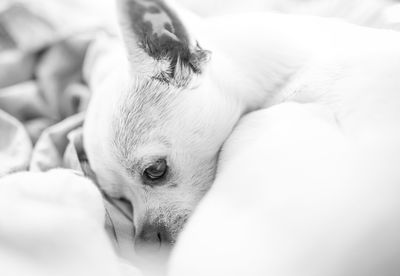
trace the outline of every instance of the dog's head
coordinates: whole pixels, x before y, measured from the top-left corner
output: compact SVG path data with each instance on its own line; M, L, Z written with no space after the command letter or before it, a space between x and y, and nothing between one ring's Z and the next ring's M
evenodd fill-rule
M239 116L238 107L220 91L210 68L213 62L210 52L202 48L201 41L197 41L189 30L178 12L160 0L121 0L120 4L122 33L125 47L115 54L114 66L110 65L108 74L114 77L105 77L102 85L97 84L88 112L85 124L85 146L90 163L103 189L113 196L126 198L133 204L136 246L143 247L152 246L158 248L163 244L173 244L179 232L198 202L210 187L214 177L219 150L232 129Z

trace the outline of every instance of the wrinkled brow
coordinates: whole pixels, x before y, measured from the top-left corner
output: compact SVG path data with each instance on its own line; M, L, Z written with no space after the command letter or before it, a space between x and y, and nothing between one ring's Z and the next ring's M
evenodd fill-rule
M148 145L143 145L143 152L139 145L137 148L139 150L136 152L134 151L130 152L130 155L125 157L119 156L118 161L127 171L132 172L139 172L145 168L148 165L156 161L161 158L168 158L169 152L170 152L171 144L167 142L164 138L160 138L151 141Z
M116 156L119 160L125 163L132 158L132 152L136 151L140 146L156 142L169 147L170 145L167 139L159 132L164 126L174 108L175 100L179 92L167 85L163 85L155 81L147 81L135 85L123 94L114 115L112 129L112 145L115 150Z

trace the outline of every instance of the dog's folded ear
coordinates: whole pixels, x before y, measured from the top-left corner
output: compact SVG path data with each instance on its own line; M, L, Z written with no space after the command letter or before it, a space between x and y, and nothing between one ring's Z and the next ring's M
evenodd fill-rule
M207 60L209 56L209 52L202 49L197 41L190 35L177 11L175 10L163 0L118 0L119 12L122 33L126 44L129 57L133 72L141 77L157 79L161 81L177 85L183 85L189 81L193 75L201 73L204 64Z

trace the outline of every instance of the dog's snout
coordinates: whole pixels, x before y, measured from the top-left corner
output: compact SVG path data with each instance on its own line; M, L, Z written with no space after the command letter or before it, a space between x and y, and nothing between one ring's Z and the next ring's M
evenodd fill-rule
M152 254L165 250L171 243L170 235L168 233L167 229L165 225L157 224L145 223L140 232L135 238L135 250L139 255L143 255Z

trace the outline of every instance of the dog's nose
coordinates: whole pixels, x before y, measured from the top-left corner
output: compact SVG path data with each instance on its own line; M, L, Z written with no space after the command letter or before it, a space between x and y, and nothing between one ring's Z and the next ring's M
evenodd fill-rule
M166 250L170 246L171 242L167 229L164 225L157 224L145 223L142 228L140 232L136 235L135 240L135 251L140 255L145 255L154 254Z

